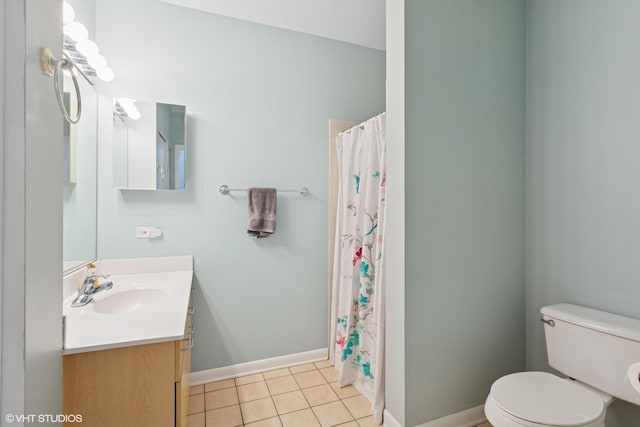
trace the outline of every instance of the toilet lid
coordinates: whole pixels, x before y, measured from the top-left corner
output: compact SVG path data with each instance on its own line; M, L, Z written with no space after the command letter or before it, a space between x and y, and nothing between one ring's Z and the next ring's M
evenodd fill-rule
M593 393L571 382L545 372L521 372L503 377L496 381L491 388L491 394L495 402L501 409L518 418L534 423L558 426L580 426L594 421L601 416L604 410L604 405L601 399Z

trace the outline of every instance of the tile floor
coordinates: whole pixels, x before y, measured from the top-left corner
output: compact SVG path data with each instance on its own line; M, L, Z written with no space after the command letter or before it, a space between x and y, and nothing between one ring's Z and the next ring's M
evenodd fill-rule
M190 392L188 427L235 427L239 426L264 427L364 427L373 426L369 402L352 386L341 388L337 386L337 373L328 361L318 362L269 371L248 376L191 387Z
M275 370L191 387L190 391L189 406L188 427L335 427L374 427L369 402L352 386L341 388L337 385L337 373L327 360ZM485 424L477 427L491 427Z

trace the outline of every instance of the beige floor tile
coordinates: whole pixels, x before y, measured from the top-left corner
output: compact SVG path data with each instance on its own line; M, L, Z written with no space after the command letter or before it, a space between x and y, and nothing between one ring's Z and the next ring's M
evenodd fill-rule
M334 382L338 380L338 371L333 367L328 367L320 369L319 370L322 375L327 381L328 382Z
M265 382L261 380L261 382L252 383L243 385L237 387L239 402L241 403L259 399L262 398L269 397L269 390Z
M350 422L342 424L341 424L335 427L360 427L360 425L355 421L350 421Z
M344 387L340 387L337 382L330 383L330 384L335 393L342 399L359 395L360 393L359 392L354 386L350 385Z
M300 390L294 391L273 396L273 400L277 410L278 414L282 415L283 414L292 412L307 408L310 406Z
M270 418L263 420L247 424L245 424L245 427L281 427L282 425L280 421L279 417L272 417L274 418Z
M205 414L206 413L202 412L201 413L189 415L187 418L187 427L205 427Z
M308 363L310 364L306 364L289 367L289 369L293 375L294 374L314 370L316 369L316 366L312 363Z
M256 374L241 377L235 378L235 382L237 386L262 381L264 381L264 378L261 372Z
M239 405L234 405L226 407L212 410L206 412L206 427L231 427L242 426L242 417Z
M267 385L271 394L271 395L275 395L296 390L300 388L297 383L292 376L286 376L267 380Z
M315 365L317 369L325 368L331 366L329 359L318 362L314 362L314 366Z
M357 419L372 415L370 402L362 395L355 396L341 400L353 416Z
M334 426L354 420L354 419L345 406L339 401L313 407L312 408L322 427L329 427Z
M379 427L375 425L373 421L373 416L369 416L367 417L358 419L357 421L360 427Z
M208 412L210 410L228 406L239 404L236 388L233 388L229 388L206 393L205 396L205 408Z
M205 411L205 394L198 394L196 395L189 396L188 405L188 414L200 413Z
M477 426L478 427L492 427L492 425L488 422L484 422L486 423L483 423Z
M327 382L318 370L311 371L300 373L294 375L296 381L301 388L306 388L318 385L324 384Z
M311 406L315 406L339 400L339 398L333 390L328 384L323 384L323 385L307 388L303 390L305 396Z
M291 375L291 373L288 368L282 368L284 369L280 369L263 372L263 375L265 379L269 379L276 378L284 376Z
M190 387L189 391L189 395L201 394L205 392L204 389L204 384L200 384L202 385L192 386Z
M320 424L311 409L306 409L304 410L298 411L287 414L285 414L280 417L283 427L321 427Z
M260 399L249 402L243 403L240 405L244 422L249 423L277 416L277 412L272 400L269 396L268 398Z
M232 387L235 387L235 383L234 379L227 379L229 380L224 380L211 383L205 384L205 392L215 391Z

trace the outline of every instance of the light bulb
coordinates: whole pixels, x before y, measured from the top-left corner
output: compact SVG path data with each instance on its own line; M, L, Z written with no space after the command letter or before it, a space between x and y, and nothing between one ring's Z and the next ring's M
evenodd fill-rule
M107 62L105 58L101 55L100 54L96 54L87 57L87 63L92 67L97 70L103 68L107 66Z
M122 108L126 110L127 107L133 106L136 101L134 99L126 98L118 98L117 101L122 107Z
M98 77L102 80L106 82L111 82L114 78L114 73L112 69L107 66L101 68L96 70L96 73Z
M129 117L133 120L139 120L141 113L135 105L136 100L126 98L122 98L118 100L118 101L124 110L128 117Z
M72 22L75 18L75 13L71 5L66 2L63 2L63 24L67 24Z
M127 114L132 120L136 120L140 119L141 115L140 111L134 106L132 110L127 112Z
M86 27L82 24L76 21L74 21L64 25L63 30L64 34L66 35L74 41L79 42L88 38L88 31Z
M76 44L76 49L87 58L93 56L98 55L99 49L96 43L91 40L87 39L81 41Z

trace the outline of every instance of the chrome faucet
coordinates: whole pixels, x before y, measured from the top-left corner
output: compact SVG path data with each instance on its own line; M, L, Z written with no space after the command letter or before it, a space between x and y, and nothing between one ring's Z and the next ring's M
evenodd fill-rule
M95 294L101 291L110 289L114 286L112 281L101 282L100 279L107 279L110 275L102 275L98 276L97 275L86 277L78 292L78 295L70 306L75 307L84 306L92 300Z

